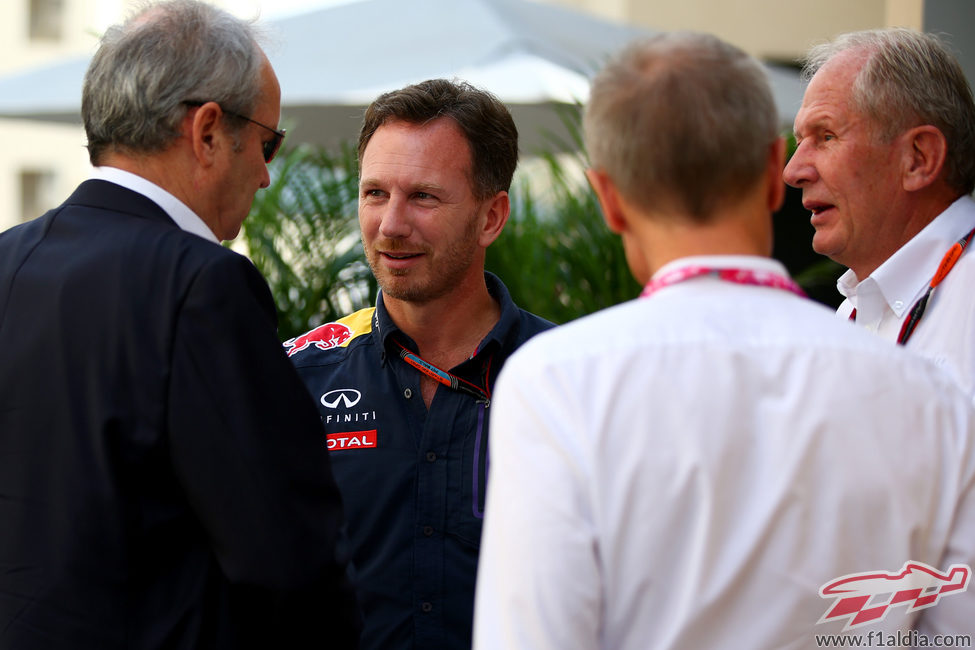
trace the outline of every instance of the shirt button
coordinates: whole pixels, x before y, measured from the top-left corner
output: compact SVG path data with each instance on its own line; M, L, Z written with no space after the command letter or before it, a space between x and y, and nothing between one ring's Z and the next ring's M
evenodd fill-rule
M429 462L435 462L437 458L437 454L431 451L426 453L426 460Z
M893 306L895 310L900 310L904 307L904 303L902 301L898 300L893 303Z
M434 530L432 526L424 526L422 530L423 530L423 534L428 537L432 536L434 532Z
M428 602L423 602L421 605L421 610L426 613L432 612L433 608L433 607L432 603Z
M406 388L403 394L406 399L410 399L412 396L412 391L410 388Z

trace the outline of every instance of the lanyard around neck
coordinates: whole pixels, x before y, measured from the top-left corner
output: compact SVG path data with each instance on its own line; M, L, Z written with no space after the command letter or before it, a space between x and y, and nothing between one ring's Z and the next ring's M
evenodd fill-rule
M483 376L485 388L481 388L475 384L455 375L428 362L402 345L399 341L395 341L400 349L400 358L409 365L436 382L453 390L473 396L486 405L490 406L490 393L487 381L491 360L490 356L485 364Z
M791 278L771 271L757 271L749 269L731 268L720 268L704 266L685 266L653 279L646 285L640 295L644 299L664 288L684 281L703 276L709 276L724 281L738 284L765 287L786 290L802 297L806 297L805 293Z
M975 234L974 228L951 246L942 259L924 294L912 307L900 330L897 340L898 344L905 345L912 335L925 313L927 304L933 291L948 275L962 255ZM849 319L855 321L857 312L854 307Z

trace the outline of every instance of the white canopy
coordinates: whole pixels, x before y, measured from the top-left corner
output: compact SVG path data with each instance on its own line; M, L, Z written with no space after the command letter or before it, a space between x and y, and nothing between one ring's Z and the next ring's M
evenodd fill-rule
M356 137L364 107L380 93L429 78L442 77L463 79L493 92L509 105L518 125L524 152L551 148L556 142L572 142L556 112L559 105L586 102L590 78L607 58L631 40L653 32L602 20L557 6L521 0L356 0L268 22L270 42L265 48L282 85L282 121L289 129L289 140L331 144ZM85 56L0 79L0 116L79 122L82 79L90 57ZM794 69L768 67L782 122L790 125L801 101L802 86Z

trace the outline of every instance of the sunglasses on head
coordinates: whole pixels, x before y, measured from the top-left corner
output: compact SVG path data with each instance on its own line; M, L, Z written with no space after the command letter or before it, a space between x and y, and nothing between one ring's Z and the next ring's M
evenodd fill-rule
M281 146L286 133L284 129L278 130L264 124L246 116L221 108L221 110L226 114L255 124L271 132L274 137L270 140L264 142L262 146L263 156L265 163L270 163L277 153ZM200 101L184 101L183 104L194 107L202 106L206 102Z

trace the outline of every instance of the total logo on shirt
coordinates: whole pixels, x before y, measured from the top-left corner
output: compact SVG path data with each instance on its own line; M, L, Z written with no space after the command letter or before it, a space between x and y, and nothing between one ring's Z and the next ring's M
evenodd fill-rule
M378 440L377 430L373 429L364 431L355 431L327 434L326 437L328 450L333 451L368 448L376 448Z

